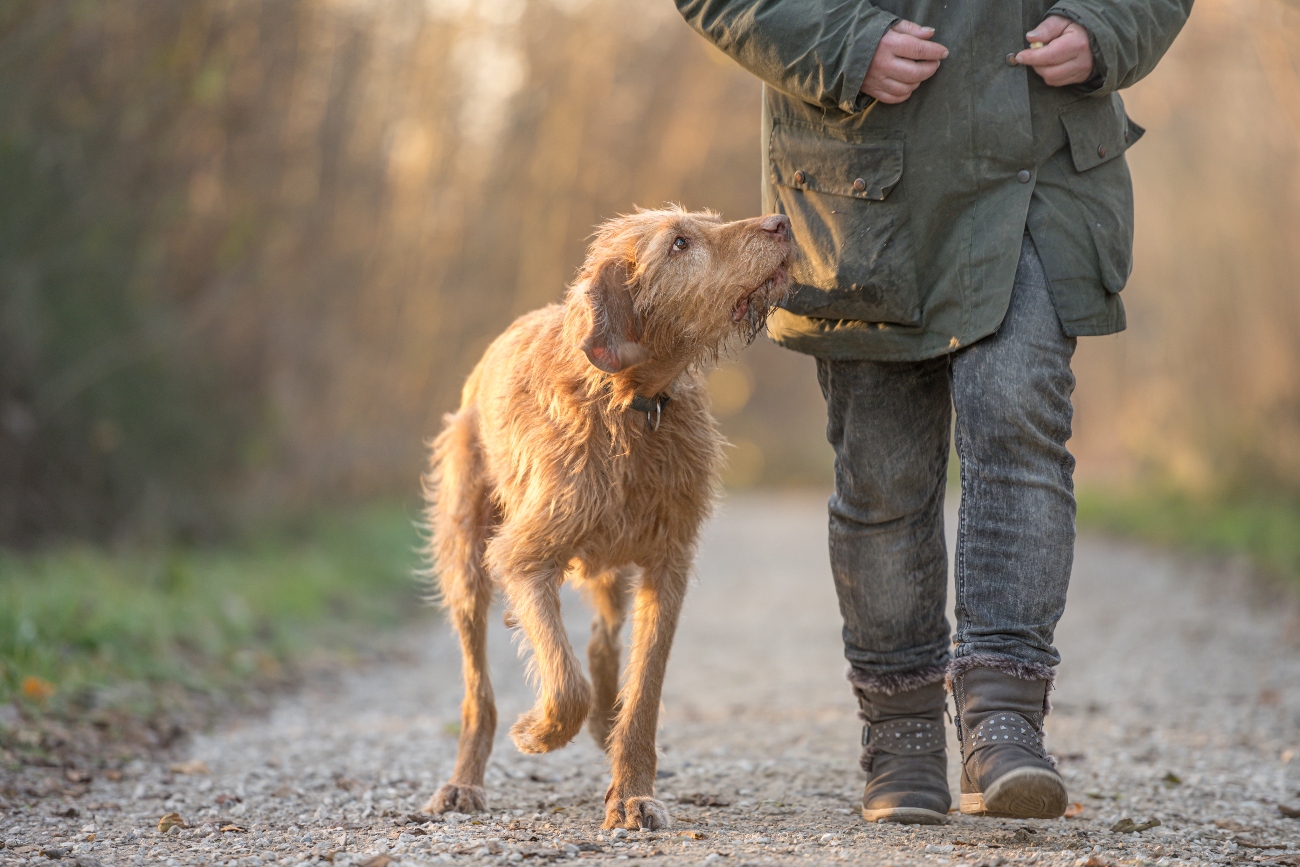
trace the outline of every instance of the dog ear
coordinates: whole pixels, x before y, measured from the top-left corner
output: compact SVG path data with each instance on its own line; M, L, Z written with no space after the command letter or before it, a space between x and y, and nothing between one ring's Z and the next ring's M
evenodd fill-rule
M640 343L642 326L629 289L627 262L620 257L616 257L599 265L587 284L586 295L592 318L591 330L580 347L593 365L606 372L612 373L627 369L650 359L650 354Z

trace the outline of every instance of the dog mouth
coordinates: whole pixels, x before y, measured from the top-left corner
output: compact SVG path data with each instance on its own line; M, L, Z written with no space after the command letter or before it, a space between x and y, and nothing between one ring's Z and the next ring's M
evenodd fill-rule
M783 261L765 280L742 295L733 306L731 318L734 323L748 322L752 325L755 319L760 319L760 324L765 321L770 309L770 300L777 290L783 289L788 282L787 263Z

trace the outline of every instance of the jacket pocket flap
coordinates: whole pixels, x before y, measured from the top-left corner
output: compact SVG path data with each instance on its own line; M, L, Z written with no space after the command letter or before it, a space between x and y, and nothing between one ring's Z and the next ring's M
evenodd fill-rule
M900 138L875 138L859 141L851 141L827 136L825 129L816 134L813 130L774 122L769 149L771 179L774 184L798 189L869 200L883 200L903 176L904 141Z
M1144 133L1143 129L1129 120L1119 99L1094 99L1090 98L1064 106L1059 113L1065 127L1075 169L1081 173L1119 156Z

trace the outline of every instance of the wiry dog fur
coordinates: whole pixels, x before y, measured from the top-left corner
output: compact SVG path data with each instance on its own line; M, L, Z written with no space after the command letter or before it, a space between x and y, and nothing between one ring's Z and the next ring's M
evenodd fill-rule
M787 287L788 222L780 215L724 224L715 214L668 209L637 212L602 225L565 300L521 317L490 346L465 385L462 403L435 441L426 487L433 556L442 600L462 643L465 691L457 763L451 779L430 800L428 810L466 812L485 809L484 773L497 720L485 651L488 609L495 587L505 594L511 623L522 629L531 648L537 695L535 706L516 721L510 735L521 752L540 753L563 747L585 722L608 755L613 780L606 794L605 827L655 828L667 825L666 807L653 797L656 768L655 736L662 681L702 522L711 510L724 442L710 413L701 370L731 343L751 340ZM592 682L585 678L561 622L558 590L564 580L579 586L596 609L588 652ZM630 605L633 617L632 641L622 690L618 689L619 632ZM629 409L634 397L670 396L654 430L643 413Z

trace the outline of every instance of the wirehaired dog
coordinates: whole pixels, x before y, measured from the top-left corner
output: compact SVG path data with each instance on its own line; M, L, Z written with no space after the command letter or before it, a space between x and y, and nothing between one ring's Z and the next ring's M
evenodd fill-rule
M507 622L522 628L531 648L537 702L510 729L515 746L523 753L546 753L570 743L585 722L608 755L613 780L605 795L605 828L661 828L669 822L664 804L653 797L656 772L655 736L662 683L702 523L712 509L724 443L709 408L701 370L731 344L752 341L788 288L789 222L781 215L725 223L715 214L674 209L639 211L601 225L565 301L522 316L492 343L467 380L459 410L449 415L434 444L426 485L427 517L432 531L431 558L445 607L462 645L465 688L457 761L451 779L431 799L426 810L470 812L485 809L484 775L497 721L486 656L487 611L496 587L507 597ZM561 621L559 587L566 580L582 590L596 611L588 650L591 682L585 677ZM619 632L631 602L633 633L626 674L619 690Z

